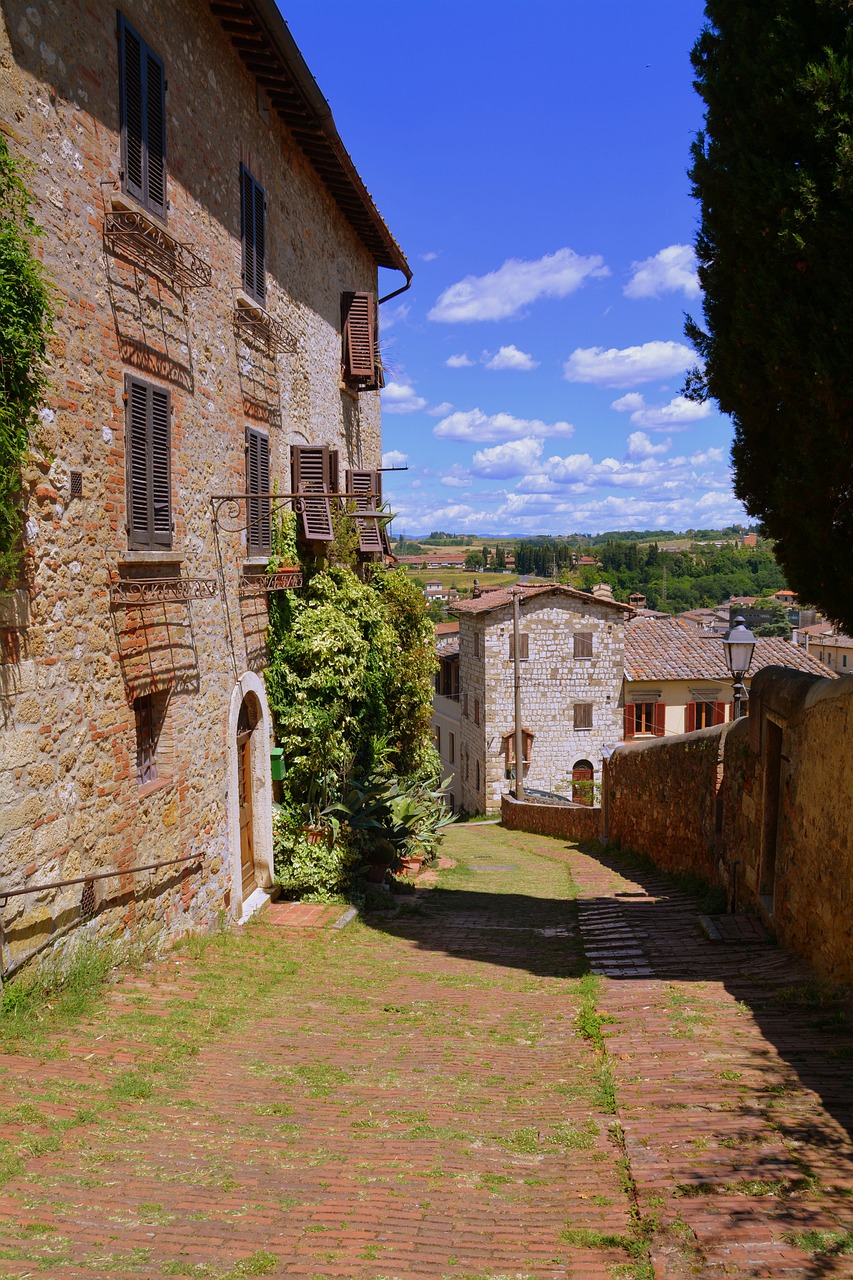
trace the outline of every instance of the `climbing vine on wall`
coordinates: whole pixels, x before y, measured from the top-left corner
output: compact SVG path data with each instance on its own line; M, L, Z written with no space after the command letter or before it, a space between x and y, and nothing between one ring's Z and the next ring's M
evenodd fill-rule
M21 164L10 153L6 138L0 132L0 587L13 581L20 563L22 520L21 497L21 470L29 449L31 432L36 424L48 382L45 362L51 319L49 288L41 264L33 252L33 239L42 232L29 211L32 200L24 181Z

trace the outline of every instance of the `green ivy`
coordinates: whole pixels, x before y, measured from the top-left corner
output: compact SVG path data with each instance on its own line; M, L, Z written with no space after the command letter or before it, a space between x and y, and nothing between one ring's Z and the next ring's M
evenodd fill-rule
M52 323L49 289L42 267L32 249L32 239L42 232L29 211L32 200L22 177L22 165L12 157L5 137L0 133L0 569L0 586L13 582L21 561L21 469L29 450L31 429L35 426L48 383L45 360Z

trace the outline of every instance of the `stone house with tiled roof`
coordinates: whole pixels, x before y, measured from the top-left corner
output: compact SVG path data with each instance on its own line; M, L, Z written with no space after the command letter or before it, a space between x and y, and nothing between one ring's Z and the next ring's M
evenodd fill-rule
M721 638L704 635L683 618L659 619L634 618L625 628L625 667L622 738L656 737L693 731L732 719L732 679L727 667ZM753 675L765 667L780 666L823 676L827 675L827 669L806 651L779 638L758 638L750 670L744 682L748 690Z
M151 936L245 916L271 880L271 728L263 678L268 593L296 582L268 574L272 503L290 491L337 492L368 477L360 509L374 507L382 453L377 324L380 267L402 273L390 285L407 287L412 273L353 164L325 100L277 8L267 0L120 0L119 7L62 0L4 0L0 22L0 123L14 157L28 162L34 216L45 232L36 245L54 289L56 320L50 347L50 392L25 482L27 577L18 593L0 600L0 877L4 889L2 971L70 933ZM328 498L298 501L302 535L319 544L332 538ZM358 537L379 542L379 520L361 519Z
M525 787L535 790L572 794L572 783L600 783L602 747L621 738L622 714L620 704L623 670L625 620L633 612L626 604L555 584L520 589L519 663L521 668ZM501 588L451 606L459 621L459 666L458 741L454 741L461 807L469 812L494 811L500 807L500 797L515 785L513 589ZM587 799L589 790L577 785L577 797Z

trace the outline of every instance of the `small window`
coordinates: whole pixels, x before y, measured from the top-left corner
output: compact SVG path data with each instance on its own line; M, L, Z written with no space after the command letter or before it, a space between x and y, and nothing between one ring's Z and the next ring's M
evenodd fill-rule
M240 165L242 265L242 281L245 292L262 306L265 302L265 197L263 189L255 180L245 167Z
M593 728L593 703L579 703L573 705L574 730L589 730Z
M165 78L163 62L119 13L118 18L121 159L121 189L132 196L148 210L165 220L167 211L166 181L165 110Z
M725 719L725 702L699 700L689 703L685 708L685 728L687 732L697 729L702 729L723 723Z
M448 760L452 765L455 761L455 734L451 732L449 733L448 748Z
M246 428L246 493L252 495L270 494L269 437L253 428ZM271 515L270 498L249 498L247 505L247 552L249 556L269 556L271 552Z
M573 640L573 655L574 659L585 659L593 657L593 633L588 631L580 631L574 633Z
M463 710L462 714L467 718L469 715L469 696L467 692L463 696Z
M473 653L475 658L479 658L480 654L480 635L478 632L474 632L473 637Z
M130 549L169 549L172 545L171 475L171 415L170 392L128 375L125 382L126 424L127 528Z
M476 784L475 789L479 792L481 784L480 771L480 765L479 760L476 763Z
M479 727L480 721L480 703L478 699L474 699L474 724Z
M529 660L529 635L526 633L519 633L519 661L525 661ZM515 636L513 634L509 636L509 660L513 661L515 657Z
M505 734L503 740L503 747L507 772L515 768L515 731ZM535 736L531 730L522 728L523 766L529 766L532 749Z
M292 492L297 494L328 495L338 492L338 452L325 446L303 446L291 445L291 478ZM331 542L334 535L332 525L330 500L328 496L313 496L302 501L302 527L306 541Z
M169 697L168 693L157 693L140 696L133 702L135 722L137 774L137 783L141 787L159 780L168 780L171 773L171 757L166 730L166 719Z
M647 702L626 703L624 710L624 738L631 738L637 735L644 735L665 736L666 705L660 702L651 701Z

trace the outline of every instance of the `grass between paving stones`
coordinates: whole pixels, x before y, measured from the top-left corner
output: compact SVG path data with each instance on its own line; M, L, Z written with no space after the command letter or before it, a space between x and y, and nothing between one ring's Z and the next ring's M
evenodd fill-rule
M815 1230L787 1233L784 1237L786 1242L814 1256L825 1258L853 1254L853 1231L849 1230Z

